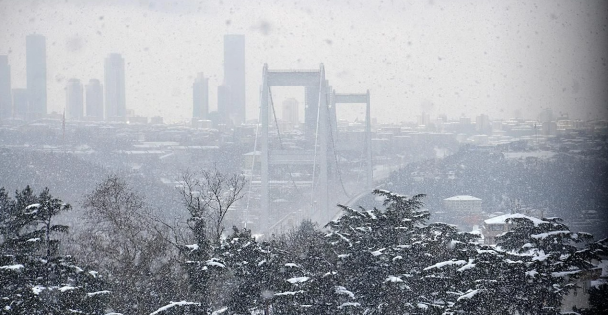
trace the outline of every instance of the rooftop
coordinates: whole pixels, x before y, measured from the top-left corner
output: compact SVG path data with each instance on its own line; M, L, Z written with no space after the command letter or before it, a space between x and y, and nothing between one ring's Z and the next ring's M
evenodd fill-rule
M459 195L455 196L444 199L446 201L462 201L466 200L471 201L481 201L482 199L477 198L473 196L467 195Z
M513 214L508 214L502 215L485 220L484 221L485 224L505 224L505 223L507 219L516 218L526 218L530 220L537 226L542 223L546 223L548 222L534 217L529 216L519 213L515 213Z

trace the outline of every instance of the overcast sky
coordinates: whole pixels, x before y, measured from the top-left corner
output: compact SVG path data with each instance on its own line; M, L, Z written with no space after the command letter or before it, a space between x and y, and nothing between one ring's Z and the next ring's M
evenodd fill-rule
M369 88L372 96L372 116L382 123L412 120L424 110L434 116L442 112L452 118L488 114L492 118L509 118L519 115L534 119L543 107L552 107L555 114L568 113L571 118L608 118L608 73L607 69L608 1L474 1L276 0L201 1L129 0L0 0L0 54L9 54L13 87L25 87L25 35L36 32L47 37L48 109L61 112L65 104L65 86L69 78L78 78L85 83L91 78L103 79L103 60L111 52L123 53L126 63L127 107L144 116L162 115L168 121L189 120L192 109L192 82L199 71L210 77L210 107L215 110L217 102L216 88L223 80L223 34L246 34L247 108L248 119L258 118L259 90L263 64L268 62L270 69L313 69L323 62L329 82L339 92L364 92ZM272 91L276 104L290 96L303 100L303 89L277 89ZM339 116L349 119L364 118L362 105L339 109Z

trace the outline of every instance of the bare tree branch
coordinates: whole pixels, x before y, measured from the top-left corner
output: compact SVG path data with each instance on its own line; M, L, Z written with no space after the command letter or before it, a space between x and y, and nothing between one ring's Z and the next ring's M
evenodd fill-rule
M177 187L184 204L191 216L188 223L192 230L203 228L208 235L208 238L215 244L219 243L225 228L223 223L228 212L235 204L235 203L243 198L243 190L246 184L245 178L241 175L235 174L227 175L222 173L216 168L209 170L203 170L197 173L194 173L188 170L183 173L181 177L182 184Z

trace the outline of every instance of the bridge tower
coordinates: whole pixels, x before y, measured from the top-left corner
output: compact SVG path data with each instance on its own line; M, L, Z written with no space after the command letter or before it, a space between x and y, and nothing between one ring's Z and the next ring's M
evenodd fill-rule
M265 219L262 225L263 230L268 230L274 222L280 220L281 214L276 212L272 207L270 197L270 190L272 182L270 168L274 165L312 165L312 188L309 218L327 222L333 215L329 202L331 190L330 179L336 177L337 166L331 167L334 160L335 150L335 142L337 134L336 104L343 103L366 103L366 121L364 150L366 158L366 189L371 191L373 184L371 141L370 94L368 90L366 94L336 94L325 78L325 67L321 63L318 70L271 70L264 63L260 102L261 118L261 170L261 196L260 200L261 214ZM279 150L269 146L269 106L272 101L270 88L275 86L305 87L305 138L312 148L300 150Z

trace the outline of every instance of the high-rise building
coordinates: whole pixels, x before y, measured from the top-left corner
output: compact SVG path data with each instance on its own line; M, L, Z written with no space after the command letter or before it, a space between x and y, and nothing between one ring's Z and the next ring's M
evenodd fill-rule
M245 88L245 35L240 35L231 34L224 36L224 84L229 90L230 98L230 102L227 107L226 116L223 118L230 120L234 125L239 125L245 122L246 101Z
M103 109L103 87L98 79L90 79L88 83L85 88L86 92L86 117L88 117L97 120L102 120L104 116Z
M218 102L217 100L218 111L217 109L218 115L218 121L215 123L220 123L224 124L229 122L229 115L231 108L230 104L232 103L232 99L229 87L225 85L222 85L217 87L217 96Z
M538 120L542 123L546 123L554 121L555 119L551 108L544 108L541 112L538 117Z
M28 111L29 113L28 106L29 108L28 101L28 93L27 89L23 88L16 88L12 90L13 102L13 117L21 119L27 119Z
M423 113L419 116L417 116L417 122L418 126L429 126L431 121L430 118L430 114L429 114L425 112L421 112Z
M205 78L203 73L199 73L193 85L193 119L208 120L209 107L208 78Z
M285 100L284 100L282 104L282 120L289 123L294 126L299 124L299 105L298 101L294 98L289 98Z
M12 117L12 108L11 83L10 67L8 63L8 55L0 55L0 120L5 119Z
M492 130L491 122L488 115L482 114L476 117L476 123L475 125L477 132L484 134L490 134Z
M105 72L105 120L125 120L126 116L125 78L125 66L123 57L120 54L112 53L105 60L105 64L104 68Z
M29 104L28 111L28 118L38 118L47 114L46 58L46 40L44 36L37 34L31 34L26 37L26 66L27 86L28 100Z
M83 102L83 87L80 80L74 78L69 80L66 89L66 115L67 119L72 120L79 120L83 118L84 105Z

